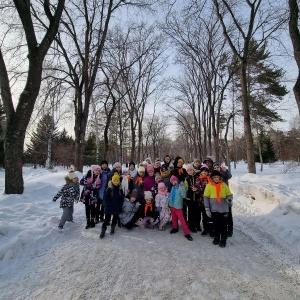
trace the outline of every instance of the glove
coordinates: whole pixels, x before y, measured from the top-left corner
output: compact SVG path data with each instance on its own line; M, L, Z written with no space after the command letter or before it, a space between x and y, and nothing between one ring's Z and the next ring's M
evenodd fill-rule
M228 198L225 199L225 200L228 204L232 204L232 199Z
M93 182L93 178L91 177L87 179L87 184L91 185Z
M204 210L206 211L206 215L210 218L211 218L211 211L208 209Z

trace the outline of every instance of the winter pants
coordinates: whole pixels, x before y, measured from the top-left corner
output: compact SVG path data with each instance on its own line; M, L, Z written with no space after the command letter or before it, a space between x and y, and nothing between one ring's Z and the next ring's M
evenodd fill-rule
M213 232L213 224L212 219L207 216L205 211L205 207L203 206L201 206L200 209L201 209L202 217L203 230L210 233Z
M182 209L178 209L171 207L170 210L171 210L172 220L172 227L176 229L178 229L178 218L182 226L184 234L187 235L189 234L189 229L184 218Z
M187 201L188 213L188 224L190 228L194 228L195 229L200 228L201 214L201 209L199 205L198 201L189 200Z
M104 216L104 209L103 200L100 198L98 198L96 207L95 212L96 221L103 220Z
M215 238L221 238L222 240L226 240L227 238L227 221L228 213L225 213L213 212L211 213L214 226L214 232Z
M86 221L87 220L94 219L96 215L96 209L95 204L93 204L85 203Z
M63 213L60 220L59 225L63 227L65 225L66 221L73 221L73 216L74 208L73 206L71 207L64 207L63 209Z
M229 207L228 220L228 228L227 226L228 232L232 232L233 230L233 222L232 211L232 207Z
M104 223L103 221L102 228L106 228L109 224L112 216L113 216L112 221L112 226L116 226L117 223L119 218L118 214L105 214Z

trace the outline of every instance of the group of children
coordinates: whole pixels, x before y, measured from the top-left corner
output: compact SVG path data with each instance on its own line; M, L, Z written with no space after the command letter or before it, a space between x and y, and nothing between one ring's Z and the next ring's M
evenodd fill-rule
M172 223L171 235L179 231L178 222L179 220L185 237L190 241L194 240L189 233L199 231L203 235L209 235L214 238L213 244L225 247L227 236L231 236L233 228L231 208L232 202L232 194L228 186L228 181L231 177L230 172L218 163L214 163L211 157L206 157L201 164L201 160L196 160L192 163L184 165L184 160L178 156L172 164L170 156L166 155L163 162L156 160L153 164L149 158L139 165L137 169L132 161L128 168L122 169L122 165L118 162L114 164L112 170L109 169L107 160L103 160L100 165L94 165L79 182L75 172L71 172L67 175L66 184L52 200L56 201L60 196L63 213L59 225L62 230L66 221L72 221L73 207L74 201L80 200L85 206L87 224L86 229L93 227L99 222L103 222L99 238L104 238L108 226L111 225L110 234L114 235L116 226L132 229L134 227L157 228L164 231L168 223ZM79 196L79 184L83 186L83 190Z

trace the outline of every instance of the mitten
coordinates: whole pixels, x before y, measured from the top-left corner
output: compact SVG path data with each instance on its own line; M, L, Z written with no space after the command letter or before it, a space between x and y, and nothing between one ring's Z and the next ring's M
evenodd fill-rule
M87 184L91 185L93 182L93 178L91 177L87 179Z
M225 200L228 204L232 204L232 199L228 198L225 199Z
M114 187L113 186L111 179L108 183L108 187L110 188Z
M211 218L211 211L207 208L204 210L206 211L206 215L210 218Z

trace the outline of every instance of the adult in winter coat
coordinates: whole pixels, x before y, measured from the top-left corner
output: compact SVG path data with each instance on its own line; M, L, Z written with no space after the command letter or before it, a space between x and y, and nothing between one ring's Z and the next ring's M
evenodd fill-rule
M162 168L167 169L165 170L169 170L173 169L174 166L171 161L171 157L169 155L165 155L164 160L163 158Z
M138 217L138 212L137 214L140 205L138 201L137 200L137 191L133 190L129 196L129 197L124 199L123 205L122 207L122 211L119 215L119 217L123 227L130 229L133 227L136 227L135 222L137 221Z
M108 161L106 160L102 160L100 165L101 167L101 173L100 177L101 181L101 185L99 189L99 195L97 204L96 209L96 224L100 222L99 221L103 222L104 220L104 205L103 201L104 197L104 193L108 186L108 180L111 169L108 167Z
M106 230L109 224L112 216L112 222L110 234L112 235L114 234L116 225L119 219L119 215L122 211L122 208L124 200L124 195L122 190L120 187L120 179L119 174L115 173L112 178L111 182L111 186L107 188L105 192L104 199L104 206L105 218L102 227L100 235L100 238L104 238Z
M78 182L78 177L76 173L74 172L70 172L65 179L67 182L56 195L53 199L54 202L61 197L60 206L63 210L63 213L60 220L58 227L59 229L63 229L64 224L65 225L66 221L73 221L74 201L78 201L80 193L80 190Z
M231 203L233 197L231 192L229 188L222 180L222 176L220 172L214 170L210 176L210 181L205 188L204 195L204 202L206 213L213 221L215 238L214 239L213 244L222 247L226 247L227 231L227 219L229 210L228 203Z
M100 177L101 171L101 167L98 165L93 165L89 171L87 173L80 181L80 185L84 185L81 196L81 200L85 205L86 219L87 223L86 225L86 229L90 228L95 227L96 207L98 201L99 193L99 189L101 185L101 181Z

